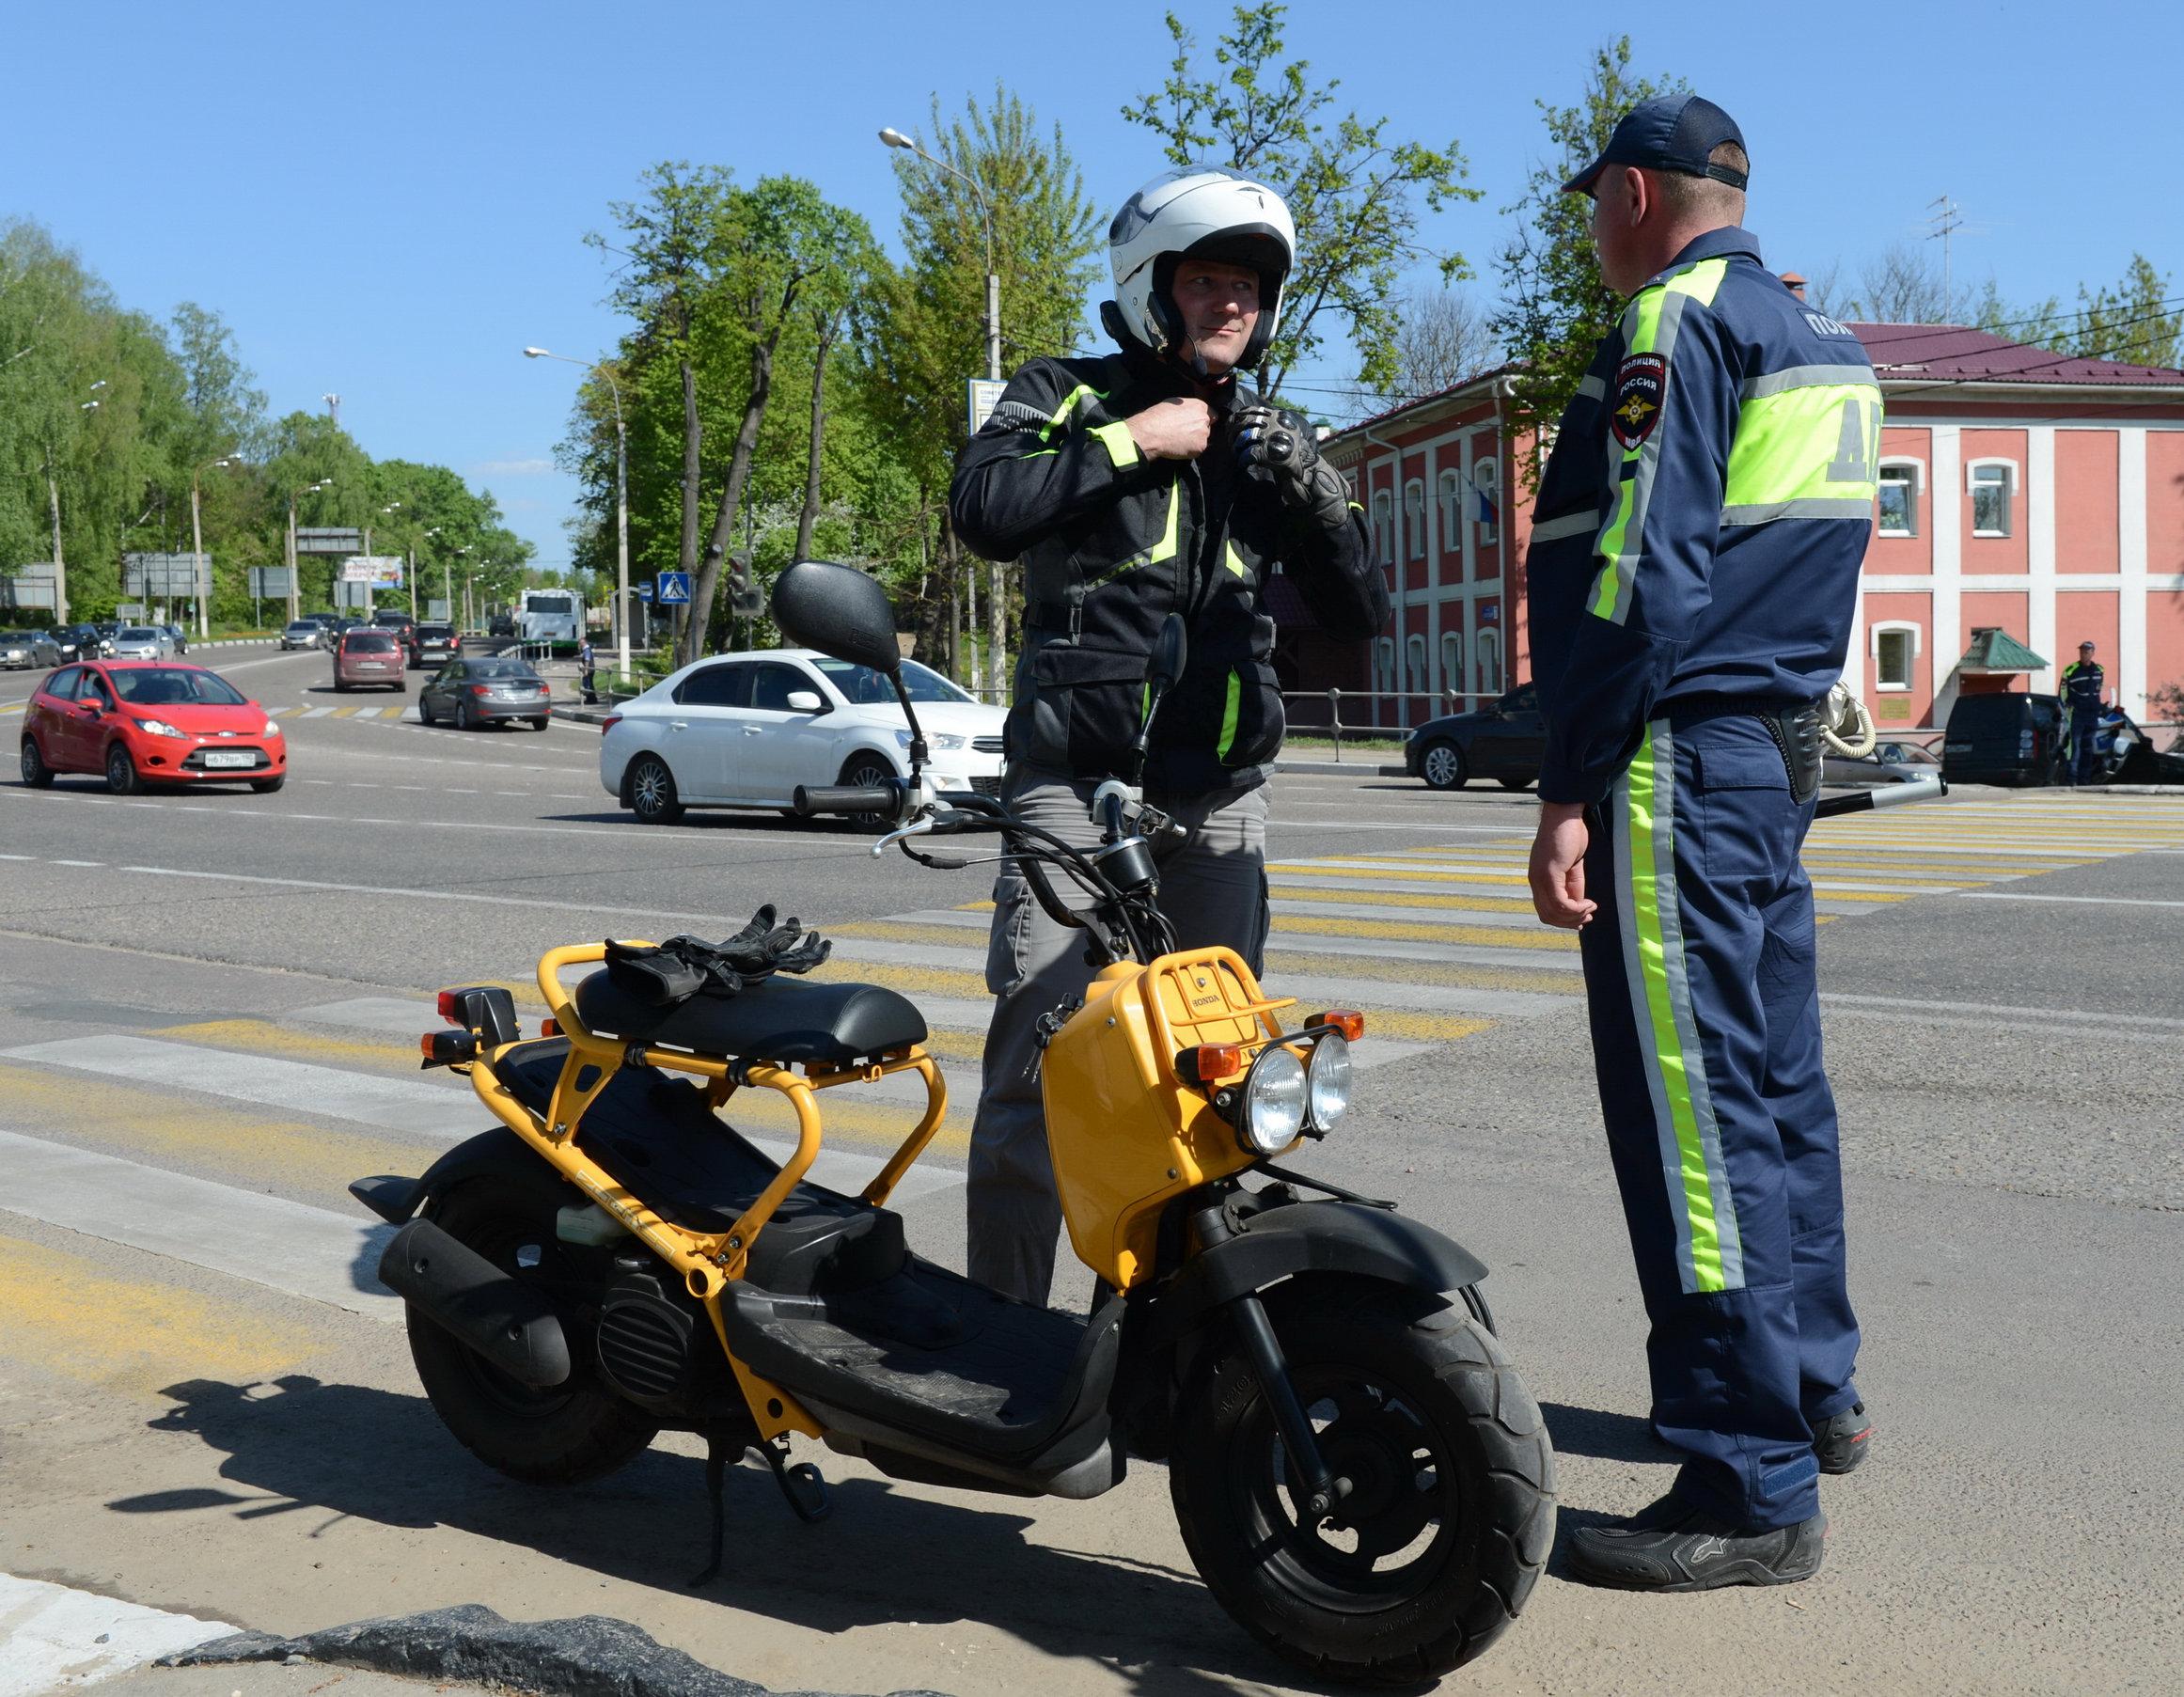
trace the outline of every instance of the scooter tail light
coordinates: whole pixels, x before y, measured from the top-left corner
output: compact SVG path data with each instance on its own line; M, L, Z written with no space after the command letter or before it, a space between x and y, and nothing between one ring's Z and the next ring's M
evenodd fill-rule
M1337 1009L1323 1012L1312 1015L1306 1023L1308 1027L1329 1026L1349 1041L1355 1042L1362 1036L1365 1023L1364 1014L1360 1011Z
M457 991L444 990L438 994L436 1001L436 1012L441 1018L451 1023L458 1021L460 1017Z
M1233 1043L1218 1043L1196 1045L1180 1051L1176 1058L1176 1070L1181 1079L1191 1084L1204 1085L1237 1075L1244 1070L1242 1046Z

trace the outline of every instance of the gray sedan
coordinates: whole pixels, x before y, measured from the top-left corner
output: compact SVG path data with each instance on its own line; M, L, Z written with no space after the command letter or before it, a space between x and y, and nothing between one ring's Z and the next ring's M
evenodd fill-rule
M544 680L525 661L497 657L450 661L418 694L419 717L427 725L448 722L465 731L506 720L526 721L541 731L547 728L551 711L550 688Z
M62 659L59 646L50 633L39 631L0 632L0 667L8 669L48 668L58 667Z

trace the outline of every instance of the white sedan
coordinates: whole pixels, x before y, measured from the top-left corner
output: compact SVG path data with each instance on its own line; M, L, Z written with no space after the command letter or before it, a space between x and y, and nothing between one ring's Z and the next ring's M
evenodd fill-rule
M621 705L605 723L600 767L602 785L643 823L670 823L687 807L789 809L798 785L872 784L907 777L910 732L889 681L872 669L805 650L773 650L699 660ZM1003 762L1003 709L981 703L937 672L905 660L902 674L930 747L929 776L938 789L998 792Z
M174 641L165 629L155 626L127 626L118 631L114 639L114 658L121 659L164 660L174 656Z

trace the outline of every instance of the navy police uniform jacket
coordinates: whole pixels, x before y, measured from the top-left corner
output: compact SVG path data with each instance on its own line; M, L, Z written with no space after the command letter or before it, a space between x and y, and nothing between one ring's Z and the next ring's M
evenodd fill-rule
M1774 710L1818 700L1840 676L1874 510L1882 406L1864 348L1843 325L1807 306L1764 267L1751 233L1731 226L1699 237L1633 298L1616 331L1603 341L1560 425L1535 503L1526 589L1534 669L1548 731L1539 792L1543 801L1597 803L1631 759L1650 720L1683 711Z
M984 558L1021 561L1027 615L1005 743L1010 762L1092 778L1130 772L1155 638L1171 610L1188 621L1186 667L1154 725L1143 778L1154 794L1202 795L1248 790L1265 781L1285 728L1272 656L1276 626L1262 599L1270 574L1284 571L1328 636L1357 641L1376 634L1390 613L1386 588L1355 505L1333 530L1284 509L1265 473L1240 469L1225 417L1236 392L1233 377L1206 392L1172 363L1132 352L1092 358L1034 358L1014 374L987 421L959 455L949 501L956 534ZM1148 460L1139 454L1124 420L1161 399L1198 394L1218 416L1208 449L1197 461Z
M2061 675L2061 688L2066 704L2077 721L2091 725L2099 716L2105 693L2105 670L2096 662L2078 661L2066 666Z

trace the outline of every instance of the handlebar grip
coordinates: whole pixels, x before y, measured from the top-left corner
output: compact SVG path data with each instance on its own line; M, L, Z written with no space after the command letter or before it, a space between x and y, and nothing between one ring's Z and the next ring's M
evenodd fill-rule
M897 815L905 789L900 782L875 786L798 786L793 794L793 809L800 816L881 813L891 820Z

